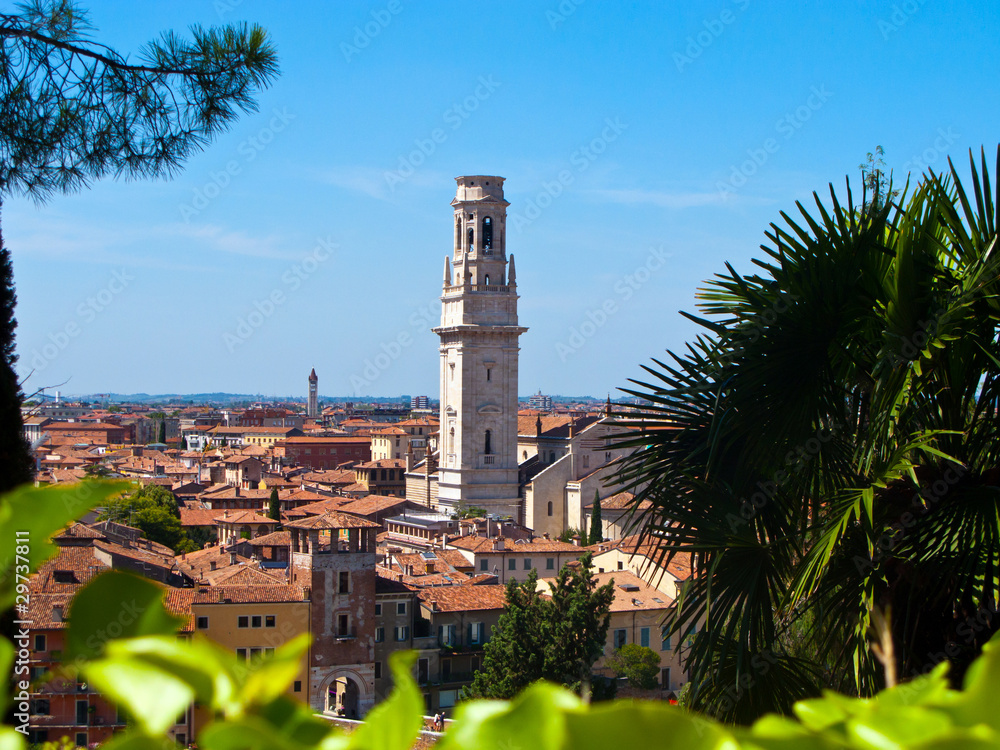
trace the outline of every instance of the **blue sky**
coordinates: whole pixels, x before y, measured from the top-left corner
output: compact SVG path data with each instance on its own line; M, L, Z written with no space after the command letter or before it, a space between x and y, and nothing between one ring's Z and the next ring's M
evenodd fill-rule
M945 167L948 154L967 164L968 148L997 147L1000 107L995 72L1000 9L982 2L621 2L535 0L498 3L212 0L139 3L98 0L88 3L96 39L130 52L165 30L246 21L264 24L278 48L283 75L260 99L260 112L244 117L170 181L104 182L40 206L15 197L4 202L3 234L13 255L18 294L18 349L27 391L64 382L63 393L223 391L305 396L307 374L315 366L322 395L438 395L437 340L427 329L437 321L443 257L451 251L453 177L464 174L504 175L510 210L508 248L516 257L522 322L520 393L605 394L641 374L640 364L682 347L696 331L677 311L694 309L696 289L728 262L748 272L769 223L832 182L839 188L878 143L896 175Z

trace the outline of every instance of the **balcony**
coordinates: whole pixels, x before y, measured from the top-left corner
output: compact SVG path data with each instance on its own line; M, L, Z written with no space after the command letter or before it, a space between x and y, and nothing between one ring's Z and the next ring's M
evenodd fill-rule
M498 456L495 454L481 454L482 465L493 465L497 463Z

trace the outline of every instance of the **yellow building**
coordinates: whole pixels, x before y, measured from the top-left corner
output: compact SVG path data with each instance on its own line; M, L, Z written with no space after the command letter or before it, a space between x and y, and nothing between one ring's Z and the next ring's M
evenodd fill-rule
M247 662L269 653L303 633L309 633L311 604L301 586L293 585L221 585L199 589L191 604L193 629L223 647L234 652L239 660ZM308 654L288 692L290 698L309 704L308 658ZM190 735L195 736L213 718L207 710L195 706Z

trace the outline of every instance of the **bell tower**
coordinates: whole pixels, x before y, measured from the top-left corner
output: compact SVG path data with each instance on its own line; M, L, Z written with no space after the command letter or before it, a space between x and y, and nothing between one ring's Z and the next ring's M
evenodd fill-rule
M478 175L457 177L457 193L451 204L454 210L454 248L444 267L441 326L433 329L440 338L440 413L438 503L442 510L450 510L464 502L504 515L517 516L518 501L517 427L518 337L528 329L518 326L516 280L514 258L506 253L506 209L509 204L503 197L503 177Z

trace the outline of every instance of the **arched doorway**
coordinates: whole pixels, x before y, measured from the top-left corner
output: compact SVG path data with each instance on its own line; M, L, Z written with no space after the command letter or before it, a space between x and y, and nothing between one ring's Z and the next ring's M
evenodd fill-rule
M356 682L350 676L340 676L330 682L327 691L327 700L324 708L327 712L350 719L360 719L359 688Z

